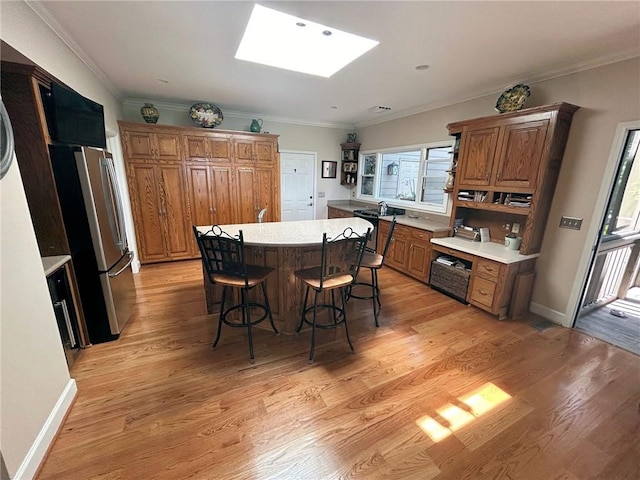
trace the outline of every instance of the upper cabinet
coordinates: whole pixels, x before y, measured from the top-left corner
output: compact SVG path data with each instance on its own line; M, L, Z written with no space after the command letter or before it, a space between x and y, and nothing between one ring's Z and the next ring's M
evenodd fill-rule
M451 134L461 141L456 161L451 227L457 218L468 226L489 227L491 238L501 240L506 232L504 226L518 224L520 228L518 235L522 237L520 253L529 254L539 251L573 115L579 107L564 102L551 105L453 123L447 126Z
M181 160L180 140L178 135L168 132L152 133L145 131L128 130L125 134L123 141L128 158L135 159Z

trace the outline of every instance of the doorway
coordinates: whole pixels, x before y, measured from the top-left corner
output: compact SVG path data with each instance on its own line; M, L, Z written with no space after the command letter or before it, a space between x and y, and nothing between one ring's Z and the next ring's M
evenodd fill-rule
M311 152L282 151L280 155L281 167L281 215L282 221L315 220L315 188L316 154Z
M574 319L574 327L596 337L640 355L640 122L623 123L619 128L610 158L611 181L608 185L606 200L599 204L604 206L579 304Z

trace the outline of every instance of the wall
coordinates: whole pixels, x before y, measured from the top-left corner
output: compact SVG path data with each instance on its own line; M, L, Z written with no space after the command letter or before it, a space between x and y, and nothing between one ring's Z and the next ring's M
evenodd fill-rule
M279 135L279 147L281 151L300 151L317 153L316 178L316 193L315 212L316 218L327 218L326 200L348 199L352 189L341 186L339 177L335 179L321 179L321 160L328 160L340 161L341 157L340 143L345 143L349 129L323 126L305 125L296 124L278 119L264 118L262 131ZM194 127L188 113L190 105L163 104L147 100L146 102L153 103L158 108L160 115L158 124ZM224 113L224 119L219 129L243 131L248 132L252 116ZM142 122L140 108L145 101L141 101L133 106L129 101L125 103L123 112L125 120L133 122ZM323 192L325 196L319 199L318 192ZM254 118L261 117L257 113Z
M640 119L640 58L629 60L537 83L531 85L532 94L525 107L549 104L564 101L581 107L574 116L561 171L546 229L540 257L537 264L537 273L532 302L532 310L565 326L571 326L573 308L572 289L575 281L580 281L579 262L587 247L587 232L593 219L595 203L618 123ZM447 123L495 114L493 109L497 96L487 96L482 98L387 122L357 129L363 150L391 147L448 139ZM581 231L561 229L557 226L562 215L585 218Z
M0 448L8 471L12 479L21 466L28 472L38 465L41 457L45 453L47 445L37 442L38 435L52 437L64 415L64 411L56 407L59 402L68 405L75 392L75 383L70 378L35 236L17 163L15 161L0 184L0 233L2 241L0 255ZM22 463L35 445L36 454L27 465Z
M1 410L1 447L3 459L12 477L20 470L20 478L31 478L57 427L68 407L75 391L75 382L70 379L46 285L45 279L18 170L16 163L2 181L0 190L1 198L1 310L0 320L2 357ZM1 39L80 93L104 105L107 129L112 132L117 132L116 118L121 117L121 108L118 100L24 2L1 2L0 31Z

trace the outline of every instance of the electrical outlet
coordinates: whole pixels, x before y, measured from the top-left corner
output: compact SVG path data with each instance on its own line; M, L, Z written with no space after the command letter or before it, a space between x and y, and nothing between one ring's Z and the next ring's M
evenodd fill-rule
M569 229L580 230L581 228L582 223L583 219L582 218L563 216L562 215L560 224L560 228L565 228Z
M520 229L520 224L518 223L513 223L511 230L513 234L514 232L515 234L519 233Z
M354 191L351 192L351 197L354 198L355 198L356 194L356 192Z
M504 230L509 232L510 230L511 232L511 224L509 223L504 223L506 224L502 224L504 225L502 226Z

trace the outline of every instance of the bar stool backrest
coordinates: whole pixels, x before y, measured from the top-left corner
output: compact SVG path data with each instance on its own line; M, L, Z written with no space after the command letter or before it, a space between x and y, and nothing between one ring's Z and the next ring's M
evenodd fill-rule
M392 220L388 234L383 248L382 255L383 259L385 258L391 243L393 235L396 225L396 216L394 215Z
M232 276L244 281L246 287L248 287L248 278L247 267L245 259L243 235L241 229L236 237L224 232L219 226L215 225L209 231L202 233L193 225L193 229L202 258L202 261L210 281L215 284L215 275L221 275Z
M345 275L350 275L354 282L358 273L368 237L369 239L370 229L363 235L359 235L349 227L340 234L333 238L328 238L326 233L323 234L323 240L321 266L320 291L322 290L325 283L336 277Z

